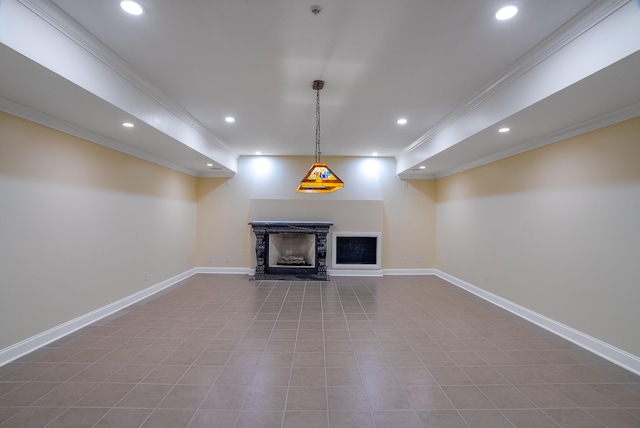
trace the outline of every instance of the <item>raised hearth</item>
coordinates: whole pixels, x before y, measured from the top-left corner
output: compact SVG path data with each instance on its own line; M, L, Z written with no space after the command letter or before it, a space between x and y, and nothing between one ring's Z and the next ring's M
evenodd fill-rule
M332 224L330 222L294 221L257 221L249 223L256 237L255 249L256 253L256 266L253 278L259 280L265 279L284 280L328 280L326 257L327 257L327 235Z

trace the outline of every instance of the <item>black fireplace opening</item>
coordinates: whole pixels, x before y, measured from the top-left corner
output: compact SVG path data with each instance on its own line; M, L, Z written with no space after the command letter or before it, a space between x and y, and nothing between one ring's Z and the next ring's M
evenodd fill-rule
M336 264L361 265L373 265L377 264L377 237L338 236L336 238L336 248L333 250L336 251Z
M326 237L332 222L310 221L254 221L249 223L255 235L256 267L252 279L260 280L264 279L281 280L319 280L324 281L329 279L326 260L327 254L327 241Z
M316 269L316 234L308 233L288 234L290 233L279 234L275 233L267 236L268 241L266 258L268 262L266 269L266 273L282 273L289 269L302 269L309 268Z

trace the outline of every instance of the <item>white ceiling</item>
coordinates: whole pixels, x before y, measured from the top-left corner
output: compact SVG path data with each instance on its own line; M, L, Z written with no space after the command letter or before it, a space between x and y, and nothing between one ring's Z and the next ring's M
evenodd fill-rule
M640 114L640 9L635 1L609 0L471 0L141 0L146 13L137 17L124 14L117 0L2 0L0 8L0 109L195 175L234 175L237 157L261 151L264 155L314 155L315 95L310 83L317 78L327 82L320 94L322 155L331 156L369 156L373 152L396 159L400 176L425 178L441 176ZM510 2L521 9L514 19L500 23L492 17L498 8ZM513 128L509 134L499 136L496 131L502 124ZM122 129L120 122L134 121L135 129ZM316 17L309 9L316 3L323 9ZM237 117L233 125L223 121L228 114ZM395 124L399 117L407 117L407 125Z

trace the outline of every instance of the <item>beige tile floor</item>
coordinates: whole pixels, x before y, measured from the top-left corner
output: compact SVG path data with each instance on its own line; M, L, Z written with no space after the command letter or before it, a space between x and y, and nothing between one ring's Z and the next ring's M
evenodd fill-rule
M246 276L218 275L196 275L156 296L87 327L0 368L0 427L345 427L640 427L640 378L560 338L435 277L334 278L329 282L250 281Z

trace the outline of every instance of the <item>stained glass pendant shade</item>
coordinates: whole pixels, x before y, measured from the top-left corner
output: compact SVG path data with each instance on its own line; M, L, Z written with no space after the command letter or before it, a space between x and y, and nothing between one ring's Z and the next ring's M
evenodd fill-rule
M316 93L316 154L315 161L306 175L305 175L297 189L297 193L329 193L343 188L344 184L337 175L334 174L325 163L320 162L320 120L319 91L324 87L324 81L320 80L315 80L312 86Z
M344 187L344 183L331 171L325 163L315 162L302 180L296 192L305 193L327 193L332 192Z

